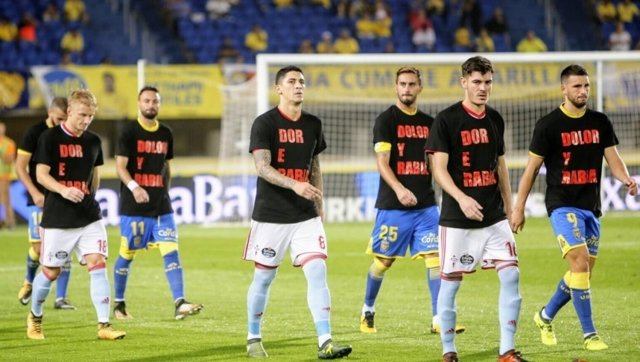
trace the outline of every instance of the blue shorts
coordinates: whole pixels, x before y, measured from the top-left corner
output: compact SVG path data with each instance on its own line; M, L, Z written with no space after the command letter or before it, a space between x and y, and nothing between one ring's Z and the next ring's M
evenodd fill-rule
M414 210L378 210L375 223L367 251L368 254L386 258L399 258L404 257L408 248L413 259L421 255L436 253L438 252L438 241L437 234L438 230L439 212L437 206L433 206L424 209Z
M562 252L563 257L571 250L586 244L590 256L596 257L598 253L600 234L600 220L594 215L592 211L570 207L561 207L552 211L550 218L551 224Z
M151 244L158 242L177 242L178 235L173 213L171 213L155 217L127 216L120 216L121 238L127 240L129 250L133 250L146 249Z
M40 224L42 217L42 209L34 205L28 206L28 208L29 242L34 243L41 242L40 229Z

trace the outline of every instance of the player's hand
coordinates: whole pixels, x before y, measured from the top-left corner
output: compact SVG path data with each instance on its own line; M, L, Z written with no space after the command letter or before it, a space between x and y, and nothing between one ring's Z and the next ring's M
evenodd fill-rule
M630 178L625 184L628 190L628 193L633 196L637 195L638 193L638 187L637 183L634 178Z
M61 194L62 197L74 203L78 203L82 201L85 195L80 189L73 187L65 187Z
M481 211L483 208L477 201L470 197L466 195L458 201L459 206L467 218L472 220L481 221L483 220L483 214Z
M39 208L43 208L44 207L44 203L45 197L43 193L38 192L34 195L32 195L32 198L35 205L36 206Z
M314 186L307 182L297 182L293 187L293 191L298 195L306 199L311 200L318 200L322 199L323 195L322 196L322 191Z
M517 234L520 231L524 228L525 222L524 210L521 210L517 208L514 208L510 216L510 225L513 232Z
M404 187L402 187L402 189L395 193L398 199L402 205L408 207L415 206L417 203L417 199L415 195L411 191Z
M136 202L139 203L148 203L149 201L149 196L146 190L139 186L134 189L132 193Z

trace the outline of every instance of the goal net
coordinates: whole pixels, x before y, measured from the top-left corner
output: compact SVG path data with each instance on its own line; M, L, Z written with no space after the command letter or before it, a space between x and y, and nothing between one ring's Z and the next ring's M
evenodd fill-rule
M222 124L219 165L221 177L234 185L255 188L255 171L248 150L249 131L254 118L277 104L278 99L273 89L275 74L280 67L293 64L301 67L305 74L306 88L303 109L321 118L328 146L320 159L324 182L326 222L353 222L373 220L375 199L379 180L372 143L372 128L376 116L395 102L395 72L400 66L413 65L422 71L424 88L418 103L420 109L434 116L442 109L462 99L464 94L459 84L460 65L473 54L414 54L320 55L262 54L257 57L256 78L248 83L228 87L225 91L224 112ZM505 138L512 185L514 193L527 159L529 143L535 121L561 104L559 76L561 70L569 64L578 63L584 66L590 74L591 88L590 108L606 112L613 122L620 142L618 148L634 176L640 174L638 149L640 144L640 72L637 66L640 55L632 53L585 52L530 54L498 53L487 55L494 65L494 84L489 104L503 114L506 122ZM640 204L636 199L626 196L622 187L607 172L603 181L603 208L618 210L639 210ZM535 216L544 216L544 170L541 171L527 204L527 214ZM245 215L236 214L236 219L247 220L250 216L251 202Z

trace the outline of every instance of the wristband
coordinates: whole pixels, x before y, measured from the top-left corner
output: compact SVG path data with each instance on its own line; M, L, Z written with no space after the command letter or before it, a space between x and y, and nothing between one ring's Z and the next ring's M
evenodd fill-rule
M132 180L128 182L127 185L126 185L129 190L133 192L135 188L139 187L139 184L134 180Z

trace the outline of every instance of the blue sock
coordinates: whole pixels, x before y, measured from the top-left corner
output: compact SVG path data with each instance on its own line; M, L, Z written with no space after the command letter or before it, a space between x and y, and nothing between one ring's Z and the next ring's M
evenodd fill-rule
M45 276L43 271L40 271L36 276L33 281L32 288L32 299L31 312L36 316L42 316L43 312L43 305L46 299L49 294L51 287L52 281Z
M564 279L561 279L557 287L556 291L547 304L544 308L543 313L544 313L543 317L546 319L551 320L555 317L561 308L568 303L571 299L571 290L567 285Z
M376 299L383 281L383 277L379 279L374 277L368 272L366 282L366 288L364 300L364 304L368 306L374 306Z
M115 301L124 301L126 297L124 297L128 279L128 275L130 270L130 265L132 261L119 256L114 265L114 277Z
M312 315L316 328L320 346L327 340L331 338L330 317L331 298L326 279L326 263L324 259L315 259L304 263L303 269L307 282L308 287L307 292L307 297L308 305Z
M439 316L441 327L441 338L443 349L443 354L449 352L456 352L455 341L456 310L455 301L456 295L461 284L461 281L441 280L441 284L438 297L437 315Z
M426 268L426 276L428 288L430 292L432 309L432 315L435 316L437 315L437 303L440 287L441 285L440 272L439 268Z
M57 279L56 290L56 300L63 299L67 296L67 292L71 269L71 259L69 259L61 269L61 271Z
M513 265L504 268L498 271L498 276L500 280L499 307L500 337L500 346L499 353L503 354L512 349L515 349L515 337L522 299L519 292L519 278L520 274L517 266Z
M571 297L575 309L577 314L585 336L590 334L597 333L593 322L592 315L591 296L590 289L577 289L573 288L575 289L571 289Z
M277 269L261 269L255 268L253 280L248 290L247 297L248 332L248 339L257 338L261 338L261 323L267 304L270 286L277 273Z
M40 265L39 260L37 259L33 259L30 253L28 253L27 260L27 268L25 280L33 284L36 274L37 270Z
M107 274L106 266L104 264L89 271L90 277L90 293L93 304L97 314L98 322L101 323L105 323L109 322L110 302L110 287Z
M169 253L163 256L166 276L172 293L174 302L184 298L183 273L182 268L180 263L179 254L177 250Z

